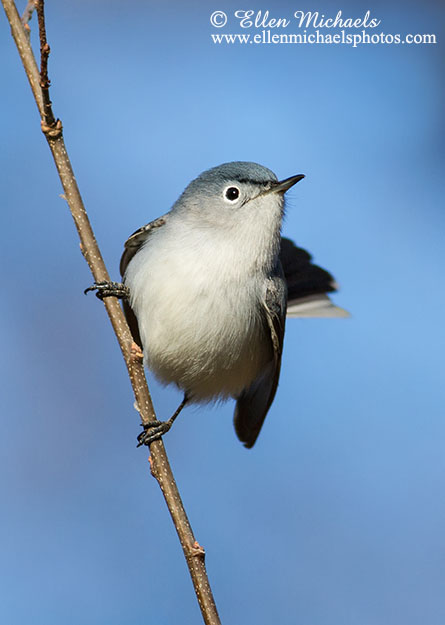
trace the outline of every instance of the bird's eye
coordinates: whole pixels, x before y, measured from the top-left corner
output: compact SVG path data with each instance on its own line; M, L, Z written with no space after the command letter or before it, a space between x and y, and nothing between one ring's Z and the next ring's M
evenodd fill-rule
M225 197L228 201L233 202L237 200L239 196L240 193L238 188L233 186L226 188L225 195Z

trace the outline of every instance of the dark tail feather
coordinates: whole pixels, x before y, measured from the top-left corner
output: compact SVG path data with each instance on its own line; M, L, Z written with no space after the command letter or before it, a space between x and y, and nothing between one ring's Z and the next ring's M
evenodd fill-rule
M252 385L242 392L237 401L234 416L234 425L236 433L240 441L244 444L246 448L251 448L255 443L275 394L276 388L274 377L275 362L271 362L263 374L254 381Z
M316 294L332 292L336 290L336 285L333 276L326 270L312 263L312 256L305 250L296 246L291 240L283 237L281 243L280 259L288 286L288 296L289 300Z
M349 313L332 302L327 294L337 290L337 285L332 275L324 269L312 263L312 256L306 251L298 247L290 240L283 237L281 241L280 259L288 287L288 296L287 317L348 317Z

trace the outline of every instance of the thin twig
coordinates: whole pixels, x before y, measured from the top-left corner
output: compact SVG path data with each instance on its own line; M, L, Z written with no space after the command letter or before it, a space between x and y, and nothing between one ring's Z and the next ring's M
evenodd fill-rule
M29 22L32 18L32 15L36 7L35 2L35 0L28 0L27 6L26 7L22 15L21 20L26 33L29 38L30 35L30 31Z
M47 72L47 64L49 49L46 39L43 0L37 0L40 40L42 56L40 74L27 36L13 0L1 0L11 27L12 35L15 41L31 86L41 118L41 126L51 150L71 213L80 238L80 247L96 282L109 281L110 279L88 218L64 143L61 121L54 118L49 95L49 82ZM162 439L151 444L151 469L161 488L181 543L204 620L207 625L221 625L207 576L204 560L204 552L195 539L182 502L165 450ZM103 301L119 343L126 364L143 425L156 419L141 360L132 350L133 340L122 310L117 299L111 296Z

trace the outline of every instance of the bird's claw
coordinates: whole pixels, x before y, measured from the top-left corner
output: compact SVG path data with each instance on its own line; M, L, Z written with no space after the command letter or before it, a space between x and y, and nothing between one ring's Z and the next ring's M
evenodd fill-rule
M146 424L141 424L144 429L137 437L138 443L137 447L144 445L150 446L151 443L157 440L160 440L164 434L170 430L172 424L168 421L163 422L155 420Z
M102 300L106 297L116 297L119 299L128 299L129 295L129 289L123 284L118 282L106 281L96 282L91 286L84 290L84 295L91 291L96 291L95 296Z

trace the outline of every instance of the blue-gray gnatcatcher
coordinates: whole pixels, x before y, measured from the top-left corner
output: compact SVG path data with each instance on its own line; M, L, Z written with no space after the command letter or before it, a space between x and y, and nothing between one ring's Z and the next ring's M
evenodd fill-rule
M190 183L168 213L136 231L126 242L120 266L124 284L129 293L124 309L135 340L142 347L146 366L165 384L173 383L184 391L184 400L169 422L152 424L139 437L140 443L149 444L167 430L186 402L208 402L233 398L237 401L233 422L238 436L247 448L253 447L276 392L279 376L286 316L347 316L346 312L334 305L325 293L335 290L335 283L328 272L312 264L310 255L280 235L284 206L284 193L305 176L296 175L281 181L266 167L251 162L230 162L205 171Z

